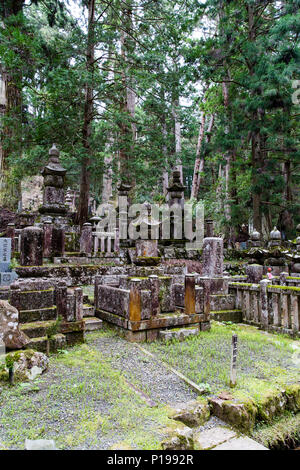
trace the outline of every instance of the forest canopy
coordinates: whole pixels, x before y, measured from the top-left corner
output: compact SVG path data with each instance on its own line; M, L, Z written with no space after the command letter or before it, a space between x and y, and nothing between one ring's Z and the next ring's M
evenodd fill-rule
M88 195L92 194L98 203L114 198L119 181L132 185L132 200L163 202L172 168L179 169L185 186L185 198L193 200L204 199L206 214L217 222L219 229L229 236L235 228L250 221L257 230L267 233L275 223L290 236L300 221L300 169L299 126L300 82L300 1L222 0L110 0L0 0L0 104L1 130L0 153L0 206L15 210L20 196L20 182L25 175L38 175L48 159L48 151L54 141L60 150L62 163L67 170L67 185L80 191L79 222L84 222L88 217Z

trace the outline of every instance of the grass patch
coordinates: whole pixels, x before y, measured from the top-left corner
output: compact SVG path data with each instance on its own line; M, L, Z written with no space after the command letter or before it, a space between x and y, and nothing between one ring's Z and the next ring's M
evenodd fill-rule
M189 337L183 342L173 340L163 344L158 342L144 346L197 384L205 382L209 384L214 395L229 387L230 360L231 354L231 338L233 333L238 334L237 385L233 393L253 398L256 402L263 395L276 390L281 390L285 385L299 382L299 368L293 361L294 347L296 343L300 343L282 335L273 335L265 333L247 325L228 325L212 321L212 330L205 332L200 332L198 336Z
M258 425L252 435L253 438L265 446L274 450L283 450L289 448L293 448L296 446L300 447L300 413L294 415L287 412L282 416L274 420L274 422L270 425Z
M124 442L133 449L159 449L164 427L169 423L168 412L165 406L149 407L142 398L129 388L121 372L113 368L108 357L104 357L93 345L93 340L101 335L108 336L112 333L106 331L97 333L88 339L88 343L74 347L50 358L50 370L33 383L34 388L21 386L9 387L3 384L3 389L0 395L0 443L3 449L23 449L25 439L54 439L59 449L107 449L119 442Z

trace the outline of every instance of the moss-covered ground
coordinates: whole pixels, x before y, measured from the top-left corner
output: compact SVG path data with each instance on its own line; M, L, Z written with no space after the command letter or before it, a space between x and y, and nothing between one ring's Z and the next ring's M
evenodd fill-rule
M191 336L182 342L176 341L171 341L166 344L156 342L146 345L147 349L192 380L198 385L205 383L209 384L212 394L217 394L225 389L229 389L230 377L231 347L232 333L238 334L237 381L237 386L231 393L240 397L248 396L255 401L260 400L263 395L284 388L290 384L300 383L300 341L291 339L283 335L275 335L263 332L254 327L247 325L212 322L212 330L200 332L198 336Z
M60 449L107 449L112 448L159 449L164 429L169 424L167 403L171 404L176 394L179 399L190 400L192 396L179 385L159 362L155 370L148 357L135 345L117 337L111 329L88 334L86 343L51 356L49 370L33 382L19 383L12 387L6 382L0 382L0 449L23 449L25 439L54 439ZM270 393L300 382L299 363L300 342L281 335L274 335L262 332L251 326L213 322L211 331L203 332L182 342L154 343L142 345L160 360L164 361L198 384L206 383L212 395L229 389L230 358L232 333L238 333L237 387L230 392L237 397L249 397L257 403ZM268 442L287 425L278 421L278 428L260 427L256 437L264 443ZM291 433L299 423L299 414L294 416L290 414L283 417L291 426ZM165 381L170 385L164 390ZM145 381L145 371L149 373Z
M120 370L115 370L108 357L104 357L95 345L95 340L101 336L110 336L110 331L90 334L86 343L51 357L49 371L30 383L17 383L11 388L6 382L0 382L0 449L24 449L25 439L54 439L59 449L107 449L113 447L139 449L159 449L159 444L163 436L162 430L170 421L167 417L168 412L165 405L150 406L129 386Z

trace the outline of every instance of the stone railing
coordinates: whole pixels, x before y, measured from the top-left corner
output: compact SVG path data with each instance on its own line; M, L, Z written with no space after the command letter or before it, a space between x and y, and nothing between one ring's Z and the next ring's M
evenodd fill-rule
M99 231L92 232L93 240L93 250L95 257L99 250L103 253L109 253L107 254L115 253L119 253L119 232L117 228L114 232L97 232Z
M258 284L252 284L233 282L229 283L229 292L236 295L236 309L242 310L244 322L256 325L264 329L281 332L300 337L300 288L281 285L273 285L267 280L263 280Z

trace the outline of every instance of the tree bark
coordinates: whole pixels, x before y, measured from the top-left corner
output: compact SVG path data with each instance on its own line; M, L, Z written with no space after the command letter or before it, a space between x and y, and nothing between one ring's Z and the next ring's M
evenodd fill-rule
M205 161L205 156L202 152L201 156L197 182L196 194L195 198L197 198L199 191L200 187L203 183L203 177ZM207 129L206 136L206 143L209 144L211 139L211 134L214 123L214 114L212 114L210 118L210 121Z
M134 91L134 83L130 76L128 61L134 50L135 46L131 33L133 28L132 11L133 2L129 0L122 7L122 13L123 23L121 33L121 58L123 63L122 72L122 88L120 91L120 99L121 119L119 120L120 138L120 147L119 151L120 165L120 178L121 182L131 185L131 198L133 194L135 183L134 173L132 167L132 159L134 152L134 144L136 139L135 108L136 95Z
M18 184L8 183L9 169L8 159L13 152L21 153L22 106L22 72L19 68L10 70L4 68L4 65L0 63L0 86L1 90L0 113L2 124L0 143L0 205L4 206L11 209L15 209L20 195L20 188ZM3 21L3 25L5 28L5 21L12 16L22 14L24 0L0 0L0 17ZM11 24L18 26L19 20L16 18Z
M82 160L81 169L80 194L78 222L81 226L88 220L88 210L90 187L90 168L92 152L90 138L91 138L93 115L93 73L94 69L95 47L94 29L95 27L95 0L89 0L88 5L88 22L87 45L87 49L86 53L87 57L87 61L86 66L88 75L85 90L84 119L82 133L82 140L84 151L84 155Z
M204 110L201 115L200 125L196 151L196 157L195 161L193 179L192 184L191 195L191 199L195 199L197 198L198 190L198 180L199 172L204 170L201 168L200 170L202 144L204 136L204 132L206 116L204 112ZM203 158L202 161L202 166L203 168L204 164Z

